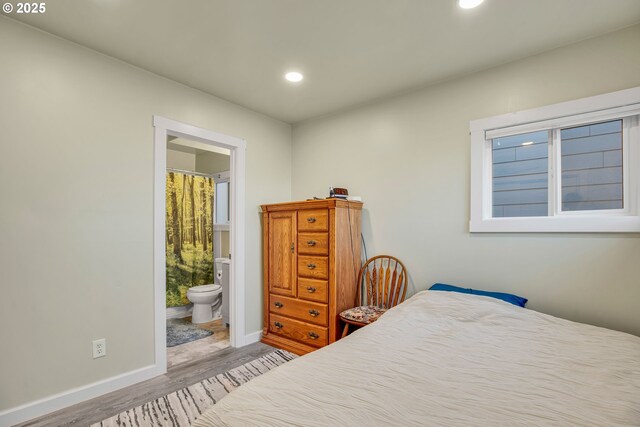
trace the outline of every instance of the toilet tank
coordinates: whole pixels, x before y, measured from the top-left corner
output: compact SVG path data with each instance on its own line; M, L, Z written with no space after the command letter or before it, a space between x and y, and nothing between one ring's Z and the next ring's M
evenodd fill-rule
M229 274L230 258L215 258L215 264L216 274L215 283L222 285L222 307L221 311L222 313L223 323L229 325L229 294L230 296L229 287Z

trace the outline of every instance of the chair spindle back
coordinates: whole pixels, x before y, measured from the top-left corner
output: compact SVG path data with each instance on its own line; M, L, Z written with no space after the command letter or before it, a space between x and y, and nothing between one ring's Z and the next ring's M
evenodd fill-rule
M381 255L372 258L367 261L361 269L358 278L358 283L361 287L358 297L358 306L363 305L372 305L384 308L390 308L404 301L406 293L408 280L405 267L403 263L395 257L386 255Z

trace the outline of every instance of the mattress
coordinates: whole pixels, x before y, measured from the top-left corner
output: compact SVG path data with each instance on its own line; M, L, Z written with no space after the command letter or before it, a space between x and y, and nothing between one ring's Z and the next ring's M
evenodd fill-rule
M414 296L385 314L376 322L331 345L294 360L249 382L229 394L195 421L194 426L462 426L528 425L605 426L640 425L640 337L557 318L486 297L448 292L426 291Z

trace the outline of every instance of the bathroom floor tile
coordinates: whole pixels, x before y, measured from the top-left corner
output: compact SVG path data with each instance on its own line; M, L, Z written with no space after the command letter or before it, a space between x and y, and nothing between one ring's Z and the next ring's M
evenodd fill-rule
M191 362L208 356L215 352L230 346L229 335L229 329L222 322L222 318L208 323L198 325L199 328L211 331L214 334L208 337L173 347L167 348L167 357L168 367L172 367L187 362Z

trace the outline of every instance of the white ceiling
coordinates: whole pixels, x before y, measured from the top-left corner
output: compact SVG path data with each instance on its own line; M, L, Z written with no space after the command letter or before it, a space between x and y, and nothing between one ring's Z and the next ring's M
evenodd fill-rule
M486 0L478 9L464 10L457 7L456 0L58 0L48 2L44 15L10 15L29 24L153 72L281 120L292 123L322 115L523 57L640 22L640 0ZM285 71L296 69L304 73L306 79L300 84L287 83L283 78Z

